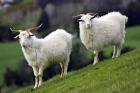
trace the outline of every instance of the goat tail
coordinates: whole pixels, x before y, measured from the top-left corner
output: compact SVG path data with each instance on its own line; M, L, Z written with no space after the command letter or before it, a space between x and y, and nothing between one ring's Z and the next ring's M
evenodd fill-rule
M123 34L123 38L125 38L126 30L125 31L126 26L125 25L128 21L128 17L124 15L125 16L123 16L125 21L124 24Z
M129 22L128 21L128 17L124 15L123 16L124 21L125 19L125 23Z

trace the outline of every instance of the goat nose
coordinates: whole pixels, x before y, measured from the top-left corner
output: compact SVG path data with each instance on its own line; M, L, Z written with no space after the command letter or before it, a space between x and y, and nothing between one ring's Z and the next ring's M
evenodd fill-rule
M24 48L26 46L23 42L22 45Z
M21 45L24 47L26 47L26 45Z
M90 28L92 26L89 24L87 24L87 28Z
M24 47L27 47L27 45L23 42L20 44Z

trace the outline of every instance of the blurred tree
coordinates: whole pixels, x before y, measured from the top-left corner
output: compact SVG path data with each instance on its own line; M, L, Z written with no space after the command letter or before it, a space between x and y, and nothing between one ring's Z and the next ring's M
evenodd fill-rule
M100 51L99 54L99 60L101 61L109 58L104 54L104 51Z
M34 77L33 73L32 68L28 66L28 64L25 59L22 59L18 67L19 67L17 72L18 74L21 78L23 82L23 84L24 86L29 85L34 83Z
M46 4L50 1L52 0L37 0L38 5L43 9L45 8Z
M15 72L13 71L9 68L7 68L4 74L4 82L6 85L7 86L11 86L15 84L14 80L15 76Z
M9 28L8 26L0 26L0 42L8 41L13 40L15 39L13 38L15 34L16 33L12 33Z
M101 14L105 14L109 12L115 11L119 11L121 8L121 4L123 0L102 0L102 2L101 0L99 4L98 2L99 6L98 12Z
M140 19L139 21L140 17L140 11L139 13L140 5L140 1L138 0L136 2L132 2L129 4L127 10L126 8L126 13L128 17L128 25L132 25L131 26L135 25L140 24Z
M79 69L83 67L84 67L84 66L89 64L91 60L89 60L88 55L86 49L83 45L79 39L76 39L72 41L74 42L72 52L70 57L69 70L74 70Z
M41 14L40 18L37 24L38 25L42 24L41 28L38 30L40 31L38 32L43 31L50 28L50 21L47 13L43 10Z
M0 93L2 93L2 86L0 86Z
M22 86L29 85L33 83L33 75L31 67L30 69L28 65L27 67L27 64L24 59L19 66L19 67L17 71L12 70L9 68L7 68L4 74L4 84L7 86Z
M61 70L61 69L59 65L60 64L53 64L51 65L47 68L44 70L43 75L43 80L47 80L53 77L54 77L54 76L59 74L60 76Z
M122 49L121 54L123 54L129 52L133 50L134 50L134 48L127 46L126 46Z

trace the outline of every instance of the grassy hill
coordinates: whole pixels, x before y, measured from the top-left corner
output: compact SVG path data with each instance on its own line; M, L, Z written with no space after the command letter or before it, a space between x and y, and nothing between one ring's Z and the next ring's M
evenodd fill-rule
M140 26L136 26L134 27L130 27L126 29L126 39L125 46L129 46L133 48L139 48L140 46Z
M140 93L140 52L140 48L129 53L123 55L118 58L114 59L106 60L93 66L94 65L89 65L86 67L77 71L67 73L69 75L64 78L59 77L61 76L57 76L50 80L46 82L44 82L42 86L34 91L31 92L30 90L32 86L24 88L21 89L13 93Z
M22 58L23 57L22 52L20 46L17 42L10 42L5 43L0 43L0 52L1 50L0 57L0 85L1 85L3 81L3 77L2 77L4 72L7 67L8 67L12 69L16 69L18 65L18 63ZM126 39L125 46L129 46L135 48L139 48L140 46L140 37L139 39L140 33L140 26L136 26L136 27L127 28ZM104 52L107 53L107 51ZM91 67L93 66L88 66ZM61 79L60 80L61 82Z
M4 72L7 67L11 68L12 69L16 69L16 68L18 65L19 60L23 59L22 58L22 53L20 47L20 45L15 42L10 42L12 43L0 43L0 52L1 50L0 55L0 86L2 84L3 80L3 78L2 77Z

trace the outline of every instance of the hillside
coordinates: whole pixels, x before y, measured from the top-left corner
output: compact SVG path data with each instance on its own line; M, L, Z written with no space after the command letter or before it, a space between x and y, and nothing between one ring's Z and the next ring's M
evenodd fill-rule
M20 45L19 46L18 42L8 42L6 43L0 43L0 49L1 53L0 54L0 86L3 82L3 73L4 73L6 68L9 67L12 69L17 69L17 66L20 66L18 65L19 61L23 58L22 50L21 52ZM134 48L139 48L140 46L140 42L139 44L140 38L139 39L140 31L140 26L136 26L136 27L127 28L126 39L125 46L128 46ZM110 54L112 48L111 46L111 49L106 49L108 50L104 52Z
M3 74L4 73L6 68L15 69L17 68L19 60L21 60L23 56L20 48L20 45L15 42L10 42L8 43L0 43L0 52L1 50L0 57L0 86L3 82L3 76L2 78Z
M44 82L42 86L34 91L31 92L30 90L32 86L24 88L21 89L13 93L139 93L140 91L140 49L137 49L133 51L125 54L113 60L112 59L108 60L106 60L94 66L93 65L89 65L84 68L77 71L67 73L69 75L64 78L60 78L60 76L57 76L52 79L51 79L46 82Z
M128 46L134 48L139 48L140 46L140 26L136 26L134 27L130 27L126 29L126 39L125 46Z

